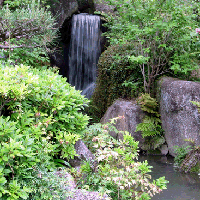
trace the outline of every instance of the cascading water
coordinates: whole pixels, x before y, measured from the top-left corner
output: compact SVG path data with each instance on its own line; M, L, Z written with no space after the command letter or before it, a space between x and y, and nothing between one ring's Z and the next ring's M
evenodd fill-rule
M95 15L83 14L73 15L72 22L72 28L70 45L69 54L69 83L74 86L78 90L83 90L82 94L89 98L91 97L91 93L95 86L96 76L96 68L99 57L101 52L100 43L100 17Z

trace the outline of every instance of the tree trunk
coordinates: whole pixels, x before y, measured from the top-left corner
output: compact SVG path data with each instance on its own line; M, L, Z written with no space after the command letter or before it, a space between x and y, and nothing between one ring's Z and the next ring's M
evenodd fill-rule
M0 8L2 8L4 0L0 0Z

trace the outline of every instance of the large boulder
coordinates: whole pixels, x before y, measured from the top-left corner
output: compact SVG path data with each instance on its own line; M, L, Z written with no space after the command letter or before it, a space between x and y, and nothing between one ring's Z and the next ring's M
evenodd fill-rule
M101 120L101 123L105 123L110 122L110 119L115 118L119 116L123 116L118 119L115 126L120 131L127 131L133 136L136 141L139 141L139 147L141 147L144 143L144 139L141 134L141 132L136 132L136 128L137 124L141 123L144 116L144 112L143 112L138 104L134 101L128 101L120 99L118 99L108 108L105 114ZM120 138L121 136L116 134L115 132L110 132L111 135L115 138Z
M93 170L95 169L97 163L96 162L95 157L87 147L82 140L78 140L75 144L75 148L77 156L76 155L74 159L70 159L69 162L72 167L78 167L83 163L81 162L86 161L90 162L90 164Z
M200 101L200 83L198 82L184 81L173 78L163 77L158 83L158 89L159 87L158 95L158 99L160 103L160 110L162 125L163 130L165 131L165 135L166 141L168 145L169 153L173 156L175 156L175 152L173 147L176 145L180 146L189 144L184 139L193 139L196 145L200 145L200 115L196 106L189 101Z

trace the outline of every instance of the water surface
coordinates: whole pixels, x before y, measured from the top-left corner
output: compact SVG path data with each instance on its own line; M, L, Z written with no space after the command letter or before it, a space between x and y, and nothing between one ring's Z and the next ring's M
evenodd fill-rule
M173 158L171 157L159 156L140 156L138 161L142 161L147 160L149 164L149 165L153 166L151 174L153 179L156 179L160 177L165 176L166 180L170 181L167 185L167 190L163 190L160 194L156 194L152 199L153 200L200 200L200 177L196 174L186 174L178 172L173 166Z

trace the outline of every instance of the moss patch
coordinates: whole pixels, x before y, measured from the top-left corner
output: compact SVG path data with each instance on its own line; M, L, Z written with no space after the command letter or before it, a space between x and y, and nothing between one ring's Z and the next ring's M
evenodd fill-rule
M97 85L92 98L91 109L91 113L99 119L102 117L106 110L116 99L121 98L129 99L135 97L137 97L139 93L143 91L142 77L139 66L133 66L129 61L128 56L134 55L134 44L126 44L121 46L117 45L108 47L108 48L101 56L98 63L98 70ZM135 84L136 87L131 87ZM131 84L124 84L129 83Z

